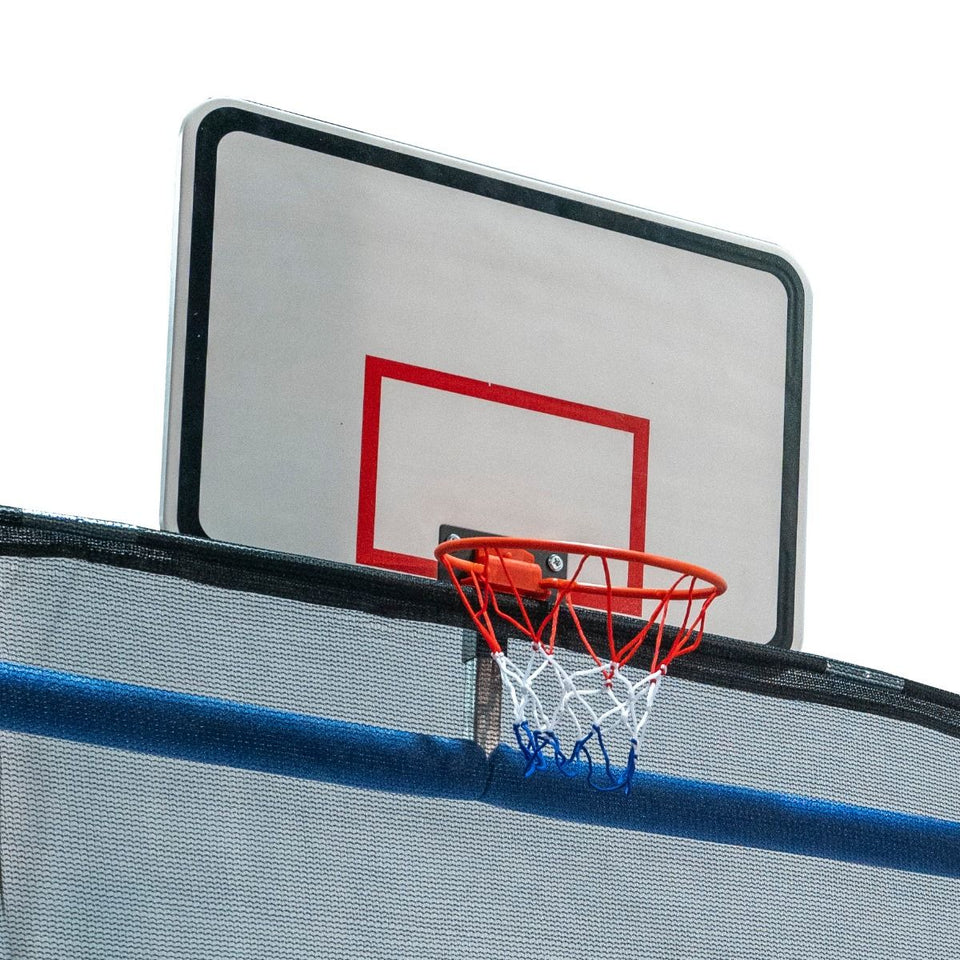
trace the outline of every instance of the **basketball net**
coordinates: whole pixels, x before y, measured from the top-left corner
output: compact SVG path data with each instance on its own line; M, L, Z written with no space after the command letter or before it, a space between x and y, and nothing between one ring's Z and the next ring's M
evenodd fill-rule
M553 767L570 776L583 775L594 789L628 791L636 768L637 755L661 681L674 660L696 649L703 638L707 609L727 587L720 577L700 567L633 551L552 541L511 538L478 537L442 543L435 552L450 577L474 625L487 644L513 708L512 726L515 740L527 764L527 775ZM613 584L610 561L627 561L670 573L666 587L621 586ZM545 550L579 557L572 576L561 578L544 577L530 550ZM614 598L634 598L641 613L643 601L650 601L651 612L634 631L636 621L616 620ZM601 597L602 636L591 639L576 606ZM557 643L563 619L573 626L579 650L562 649ZM604 575L601 583L584 582L583 569L591 559L598 561ZM626 641L617 643L626 622L630 623ZM672 606L678 623L666 622ZM455 555L469 550L470 560Z

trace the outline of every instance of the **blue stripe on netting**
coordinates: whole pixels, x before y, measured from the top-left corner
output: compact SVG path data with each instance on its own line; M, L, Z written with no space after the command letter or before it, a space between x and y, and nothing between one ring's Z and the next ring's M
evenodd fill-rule
M518 751L501 746L490 757L492 772L483 800L494 806L561 819L719 843L751 847L942 876L960 877L960 823L786 794L637 771L629 795L584 789L583 777L579 782L555 767L545 769L535 778L526 777L527 761Z
M0 728L21 732L162 756L348 785L360 788L458 800L478 800L494 807L582 823L791 853L929 874L960 878L960 823L783 794L636 771L631 792L590 790L586 771L577 776L550 764L528 777L529 760L517 750L500 745L488 759L473 742L404 732L0 662Z
M474 743L303 715L251 705L0 662L0 728L143 753L398 793L464 799L481 796L488 771L484 753Z

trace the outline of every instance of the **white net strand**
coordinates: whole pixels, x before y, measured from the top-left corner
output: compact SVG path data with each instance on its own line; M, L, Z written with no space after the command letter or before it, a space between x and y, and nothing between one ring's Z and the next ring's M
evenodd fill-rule
M600 789L628 789L635 764L637 750L650 717L660 681L667 671L665 666L632 680L620 665L612 662L592 664L588 667L570 670L562 662L556 651L548 651L540 642L529 643L529 656L521 667L503 651L493 654L513 707L513 729L518 744L528 764L528 774L552 764L568 775L575 775L574 763L586 761L590 783ZM623 754L622 767L613 761L616 754Z

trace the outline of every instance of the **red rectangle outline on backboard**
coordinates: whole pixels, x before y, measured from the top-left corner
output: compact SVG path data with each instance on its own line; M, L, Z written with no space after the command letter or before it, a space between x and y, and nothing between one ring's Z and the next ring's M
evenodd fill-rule
M437 577L437 562L432 559L378 549L374 544L382 387L382 380L389 379L626 432L633 436L633 449L628 548L639 551L644 550L649 439L649 420L474 379L368 355L365 361L365 372L360 459L356 563L432 578ZM641 587L643 574L641 566L630 564L627 585Z

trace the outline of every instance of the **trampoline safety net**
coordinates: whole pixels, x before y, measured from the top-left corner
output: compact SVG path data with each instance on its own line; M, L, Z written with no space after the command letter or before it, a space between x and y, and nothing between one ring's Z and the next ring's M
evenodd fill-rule
M707 637L700 652L664 680L629 792L600 793L554 770L527 776L502 703L500 744L483 749L474 742L483 661L449 585L130 528L2 510L0 514L0 874L0 955L12 958L551 958L960 958L960 698L891 677L876 683L819 658Z

